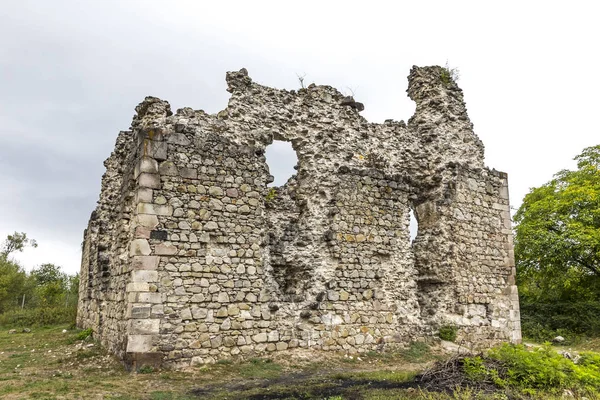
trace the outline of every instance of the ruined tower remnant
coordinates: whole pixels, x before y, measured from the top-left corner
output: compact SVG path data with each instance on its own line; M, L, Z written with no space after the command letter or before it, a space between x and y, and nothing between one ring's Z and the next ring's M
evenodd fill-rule
M295 91L279 90L255 84L244 69L226 74L230 98L227 108L215 115L183 107L173 115L168 102L149 96L137 107L130 130L119 133L115 150L106 161L99 202L85 231L77 325L94 330L94 338L134 367L152 363L175 368L227 358L303 348L354 353L385 348L436 335L438 329L449 324L458 327L458 339L478 348L502 341L520 341L520 327L506 174L484 168L484 149L468 118L461 90L442 67L412 67L407 94L416 102L416 111L407 124L389 120L382 124L369 123L358 114L363 107L331 87L314 85ZM298 156L297 174L280 188L267 188L271 179L264 155L265 148L275 140L290 141ZM412 242L409 233L409 216L412 209L418 221L418 234Z

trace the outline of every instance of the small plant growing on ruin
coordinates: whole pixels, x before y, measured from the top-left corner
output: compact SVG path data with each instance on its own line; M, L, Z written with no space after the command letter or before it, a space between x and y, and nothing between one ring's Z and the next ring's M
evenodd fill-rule
M447 61L446 64L442 69L441 75L440 76L442 83L446 86L450 85L451 82L455 82L455 83L459 80L460 76L460 71L456 68L451 68L448 63Z
M438 335L440 339L447 341L453 342L456 340L457 336L458 329L456 326L452 325L446 325L441 327L440 327Z
M146 365L144 365L138 369L138 373L143 374L149 374L153 372L154 372L154 368L152 366Z
M276 199L277 196L277 192L275 188L270 188L266 196L265 195L265 200L268 204L269 203L275 199Z
M77 334L76 339L79 340L85 340L92 336L93 330L90 328L83 330Z
M306 75L306 73L305 73L302 75L296 74L299 81L302 89L306 88L305 87L304 82Z

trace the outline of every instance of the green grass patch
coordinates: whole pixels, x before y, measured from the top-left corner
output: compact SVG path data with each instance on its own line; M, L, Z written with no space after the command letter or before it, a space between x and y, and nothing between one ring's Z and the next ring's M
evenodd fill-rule
M458 329L456 326L452 325L446 325L441 327L440 326L438 334L439 338L446 341L455 342L457 337Z
M92 336L93 331L91 328L87 328L89 329L86 329L79 331L75 337L76 340L85 340Z
M423 342L411 342L408 348L400 352L401 357L407 362L414 363L423 362L431 359L431 350L428 344Z
M240 375L246 378L256 378L260 379L273 378L280 376L283 370L282 366L276 363L269 359L253 358L248 363L240 364L237 369Z
M4 312L0 316L0 326L7 327L27 327L27 328L48 326L60 324L74 324L77 311L76 306L70 307L44 307L28 309L17 309Z

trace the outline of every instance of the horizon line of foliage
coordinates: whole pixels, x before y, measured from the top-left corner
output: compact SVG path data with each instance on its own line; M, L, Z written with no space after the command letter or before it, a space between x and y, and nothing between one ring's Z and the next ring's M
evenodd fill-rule
M15 326L31 326L48 325L60 323L74 323L76 315L78 297L79 275L69 275L61 271L60 267L50 263L42 264L28 273L21 265L9 256L13 253L23 251L26 246L37 247L37 242L27 237L25 233L16 232L5 239L0 252L0 325Z
M577 170L560 170L548 183L530 190L514 217L515 227L515 258L517 269L517 280L521 301L523 332L526 337L543 339L552 334L600 335L600 145L585 148L576 158Z

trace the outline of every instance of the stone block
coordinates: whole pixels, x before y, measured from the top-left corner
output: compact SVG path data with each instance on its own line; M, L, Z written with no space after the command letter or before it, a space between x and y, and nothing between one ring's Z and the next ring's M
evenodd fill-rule
M220 197L224 195L224 192L222 188L214 186L210 186L208 192L211 196Z
M137 203L142 202L146 202L151 203L153 198L153 190L150 188L139 188L136 192L135 202Z
M159 173L160 175L169 176L176 176L179 174L178 169L172 161L165 161L159 164Z
M144 188L160 189L161 187L161 183L159 174L144 173L140 173L140 174L137 179L138 179L138 186Z
M184 146L187 146L191 144L191 141L182 133L172 133L166 136L166 138L167 142L173 144Z
M130 250L129 252L130 256L145 256L150 255L151 251L148 241L145 239L135 239L131 241L130 246Z
M164 230L153 230L149 231L149 238L152 239L164 241L168 239L168 232Z
M158 267L160 258L157 256L134 256L132 259L132 268L135 270L156 270Z
M280 336L278 331L272 331L268 333L267 338L268 342L275 342L279 341L279 338Z
M149 239L151 236L151 229L142 226L138 226L135 228L134 237L136 238Z
M171 216L173 213L173 207L170 205L160 205L149 203L139 203L137 206L137 214L144 214L164 216Z
M157 245L156 245L154 250L155 254L160 255L173 255L177 254L179 250L176 246L171 243L161 243Z
M192 318L192 314L190 308L185 308L181 310L180 311L180 318L183 320L191 320Z
M126 318L130 318L143 319L149 318L151 315L152 308L148 306L143 306L131 305L131 304L128 306L128 310L126 314Z
M134 169L134 178L138 178L141 173L145 173L156 174L158 173L158 162L152 158L144 156L138 160Z
M126 291L129 292L146 292L150 291L150 286L148 283L142 282L132 282L127 284Z
M207 231L213 231L218 229L218 225L217 223L213 221L209 221L204 225L203 229Z
M168 152L167 142L163 142L146 139L140 144L140 154L143 156L147 156L155 159L159 161L166 160L167 158L167 150Z
M137 353L137 352L141 353L148 352L152 351L153 347L154 335L127 335L127 344L126 351L131 353L132 352Z
M158 272L154 270L135 270L131 272L131 278L132 282L136 283L137 282L144 282L148 283L157 282L158 280Z
M267 341L268 339L268 337L266 333L263 332L252 336L252 340L257 343L262 343Z
M179 173L182 178L193 179L197 179L197 171L196 169L188 168L181 168L179 172Z
M150 229L153 229L157 227L159 223L158 219L156 215L146 214L139 214L135 216L135 223L140 226L146 227Z
M130 319L128 325L128 332L133 335L145 335L158 334L160 321L159 319Z
M137 293L136 298L136 302L143 303L153 303L157 304L162 303L162 295L159 293L154 292L150 292L146 293L142 292L141 293Z
M339 292L333 290L329 290L327 294L330 301L338 301L339 299Z

